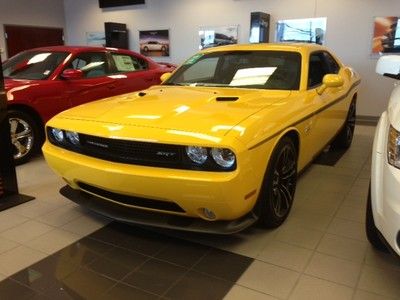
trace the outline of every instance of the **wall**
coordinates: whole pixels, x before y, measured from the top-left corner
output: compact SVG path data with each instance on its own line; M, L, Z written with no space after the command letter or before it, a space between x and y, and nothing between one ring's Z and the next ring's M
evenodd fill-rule
M139 51L138 30L163 29L170 29L171 57L162 60L180 63L198 50L199 39L197 34L199 26L210 25L239 25L239 42L244 43L248 41L249 34L250 12L255 11L263 11L271 14L271 28L270 37L274 38L275 21L282 19L287 19L313 17L327 17L326 45L331 49L341 58L343 62L352 66L360 73L363 79L359 96L358 110L357 114L367 116L379 116L386 106L394 80L388 79L375 74L374 70L377 58L370 55L370 50L374 16L389 16L393 14L400 15L400 0L337 0L333 1L319 0L174 0L147 0L145 5L100 10L98 6L98 0L64 0L67 31L68 44L85 44L85 31L103 31L103 23L107 21L127 23L130 33L130 48Z
M0 49L5 49L4 28L3 24L14 25L39 26L64 28L65 24L63 0L0 0ZM5 51L0 55L4 61L7 57Z

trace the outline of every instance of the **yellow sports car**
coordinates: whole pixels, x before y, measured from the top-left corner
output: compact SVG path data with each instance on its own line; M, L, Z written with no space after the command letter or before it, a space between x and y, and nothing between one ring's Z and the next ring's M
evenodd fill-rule
M221 233L232 233L242 230L257 221L267 227L277 227L287 218L293 202L298 172L304 168L329 144L334 147L347 148L351 144L355 123L356 100L360 78L352 69L344 65L324 47L310 44L254 44L224 46L204 50L190 58L172 74L163 74L162 84L143 91L110 98L87 104L65 111L49 121L46 127L47 138L43 150L47 163L69 184L60 190L63 195L100 213L121 221L194 231Z

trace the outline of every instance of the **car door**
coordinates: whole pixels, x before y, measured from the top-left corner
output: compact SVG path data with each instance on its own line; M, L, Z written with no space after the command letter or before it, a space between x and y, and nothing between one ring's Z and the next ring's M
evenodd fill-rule
M330 54L325 51L319 51L310 54L308 70L308 89L315 105L315 118L314 133L316 137L315 142L318 146L319 150L328 143L338 131L343 123L345 111L344 101L340 101L341 97L345 94L346 84L340 87L332 88L327 88L321 95L316 90L322 85L323 77L327 74L338 74L340 70L340 66Z
M116 95L117 94L116 81L114 78L110 77L111 73L110 65L105 51L93 51L89 52L82 52L74 56L64 69L74 69L82 71L82 78L74 79L64 79L61 77L68 101L68 105L71 107L75 106L99 99Z
M124 53L110 52L111 58L110 60L113 65L114 73L111 77L115 79L116 91L120 94L141 90L145 89L155 84L159 84L159 78L157 69L151 69L148 61L143 58L129 54Z

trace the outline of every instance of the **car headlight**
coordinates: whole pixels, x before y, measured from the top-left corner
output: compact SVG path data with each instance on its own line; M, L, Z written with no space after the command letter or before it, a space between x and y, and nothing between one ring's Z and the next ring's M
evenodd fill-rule
M186 148L186 152L188 156L191 160L197 164L204 164L208 158L207 149L203 147L193 146L189 146L187 147Z
M230 150L225 148L212 148L211 153L212 157L216 163L220 166L224 168L231 168L235 163L236 158L234 153Z
M388 162L393 166L400 169L400 132L395 129L390 125L388 139L387 150Z
M50 130L52 136L57 142L62 143L63 143L65 139L64 132L61 130L56 128L52 128L51 131Z
M69 142L76 146L79 146L80 144L79 134L76 132L66 131L66 136Z

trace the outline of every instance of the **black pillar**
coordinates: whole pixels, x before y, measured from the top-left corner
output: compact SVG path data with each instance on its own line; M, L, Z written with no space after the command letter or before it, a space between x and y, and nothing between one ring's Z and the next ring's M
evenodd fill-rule
M0 211L11 207L34 199L33 197L22 195L18 193L18 188L14 163L13 158L12 144L11 144L9 123L7 116L7 100L4 85L3 71L2 69L1 56L0 59Z

